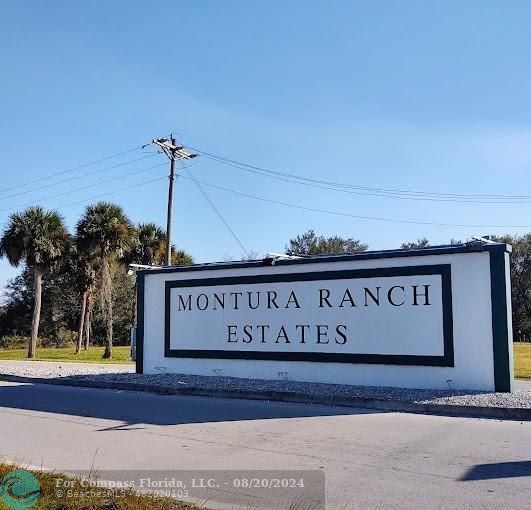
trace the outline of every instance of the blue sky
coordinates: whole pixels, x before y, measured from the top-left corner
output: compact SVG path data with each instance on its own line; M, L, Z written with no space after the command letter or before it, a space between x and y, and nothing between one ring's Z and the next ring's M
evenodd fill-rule
M143 156L140 151L60 176L80 178L60 184L61 177L6 191L14 186L140 145L173 130L184 144L240 161L315 178L376 187L472 194L531 194L529 172L531 161L531 30L531 3L523 1L331 1L197 1L19 2L12 0L0 4L0 144L1 148L0 223L6 223L11 208L33 201L61 211L72 228L86 204L67 205L165 175L166 167L139 171L164 161L161 155L105 171L106 167ZM373 249L391 248L426 235L434 244L489 233L523 233L531 228L498 229L397 224L301 211L206 188L207 192L248 249L255 252L282 251L289 238L311 227L324 234L337 234L362 239ZM530 204L473 204L413 201L345 194L284 183L198 158L192 169L197 179L270 199L365 216L448 223L530 225ZM177 244L191 252L198 262L242 256L242 251L189 180L177 181L173 236ZM121 204L133 220L165 223L166 180L160 180L105 197ZM5 261L0 261L0 285L16 273Z

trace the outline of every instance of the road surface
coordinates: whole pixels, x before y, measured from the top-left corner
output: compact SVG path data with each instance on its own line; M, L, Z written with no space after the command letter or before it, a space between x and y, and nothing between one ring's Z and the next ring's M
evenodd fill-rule
M373 412L310 405L149 394L34 384L0 382L0 457L60 471L124 469L149 470L183 469L206 470L318 470L326 472L326 508L354 509L469 508L527 509L531 507L531 423ZM236 501L240 495L223 493L218 501ZM214 493L209 504L216 506L217 497Z

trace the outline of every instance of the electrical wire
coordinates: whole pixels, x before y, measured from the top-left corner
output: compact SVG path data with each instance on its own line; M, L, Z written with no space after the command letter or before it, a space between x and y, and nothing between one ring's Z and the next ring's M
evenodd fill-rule
M310 178L290 173L276 171L241 162L206 152L191 146L186 147L211 160L248 172L266 176L288 182L348 193L359 195L374 196L407 200L414 200L448 202L503 204L522 204L531 203L531 195L472 195L433 192L394 189L376 188Z
M303 206L282 201L257 196L232 189L198 180L194 178L193 180L199 184L216 189L225 191L248 198L302 210L358 219L378 221L404 224L425 225L449 227L482 228L502 228L506 229L511 228L531 228L531 225L484 225L470 224L448 223L408 220L403 220L392 218L378 217L358 215L347 213ZM181 177L186 179L185 175Z
M51 195L35 200L14 206L6 208L0 209L0 212L10 211L18 208L23 207L30 206L41 202L41 201L59 197L67 195L93 187L94 187L128 177L160 167L166 165L166 163L162 163L157 165L156 165L133 172L131 172L109 179L104 180L71 190Z
M128 190L139 187L144 185L163 180L167 178L167 176L163 176L157 178L141 182L133 185L109 192L74 202L60 206L59 209L76 205L94 200L101 198L120 192Z
M0 200L7 200L7 199L38 191L69 182L114 169L134 163L140 161L151 158L158 154L154 153L145 156L124 162L111 166L100 169L87 173L77 176L62 180L61 181L49 184L36 188L16 193L11 195L0 197Z
M404 200L439 202L466 203L495 204L503 204L522 205L531 204L531 199L521 199L508 201L499 199L482 200L470 199L446 198L423 197L417 196L407 196L389 193L356 191L354 190L318 184L314 182L304 182L307 181L315 181L312 179L284 177L246 168L231 163L215 160L219 162L247 172L271 178L285 182L316 188L361 196L371 196Z
M24 183L19 184L11 187L0 190L0 193L4 193L22 187L39 182L41 182L47 179L68 173L83 168L97 164L107 160L127 154L143 148L145 145L134 147L118 153L87 163L74 167L42 177L38 179L33 179Z
M157 178L145 181L126 187L102 194L94 196L77 201L62 205L54 209L59 210L63 208L72 206L98 199L120 192L136 188L144 185L163 180L167 178L167 176L163 176ZM7 225L7 222L2 222L0 225L2 226Z
M207 194L202 187L200 182L194 177L188 166L183 166L184 170L185 170L189 177L188 178L192 180L200 192L222 222L235 240L248 258L251 258L250 252L246 248L240 239L235 232L230 226L221 213ZM185 176L180 176L185 178Z

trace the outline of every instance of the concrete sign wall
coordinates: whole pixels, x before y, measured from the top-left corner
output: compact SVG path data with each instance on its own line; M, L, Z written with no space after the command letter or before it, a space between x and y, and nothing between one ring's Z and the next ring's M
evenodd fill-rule
M354 255L279 261L273 266L258 262L211 264L142 271L138 277L137 371L147 373L166 372L353 384L445 389L452 388L510 391L512 383L512 363L508 258L509 247L503 244L468 247L464 246L366 253Z

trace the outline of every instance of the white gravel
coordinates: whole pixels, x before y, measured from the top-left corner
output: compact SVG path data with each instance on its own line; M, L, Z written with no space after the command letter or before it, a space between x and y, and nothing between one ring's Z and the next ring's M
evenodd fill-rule
M275 381L215 376L197 376L178 374L141 375L134 373L135 369L134 365L17 361L0 361L0 375L8 375L29 378L66 378L76 382L116 383L125 385L134 384L136 390L143 386L150 390L155 386L162 389L179 389L194 388L213 391L245 393L270 393L273 399L275 392L290 393L296 395L318 396L331 402L335 399L356 399L442 405L482 407L531 409L531 382L519 384L521 388L511 394L467 391L406 389L401 388L373 387L310 383L291 381Z
M67 362L24 361L0 360L0 375L12 375L21 377L50 378L87 375L91 374L98 375L104 374L135 373L135 364L110 364Z

